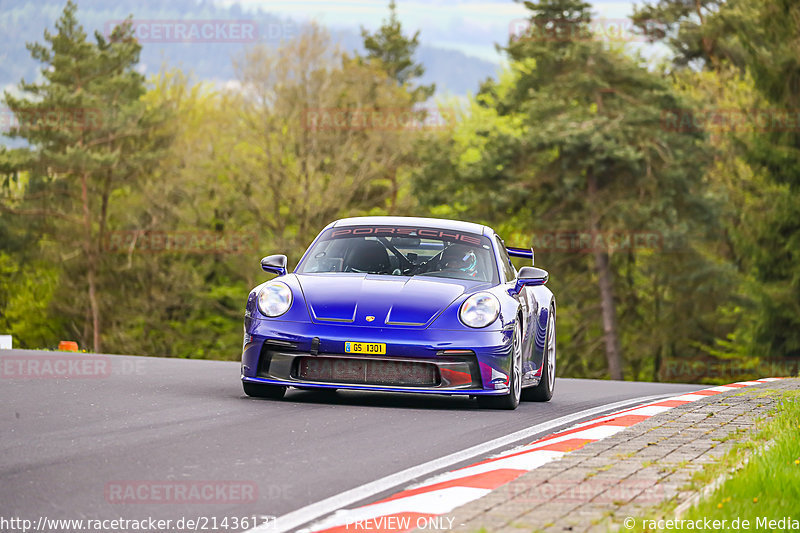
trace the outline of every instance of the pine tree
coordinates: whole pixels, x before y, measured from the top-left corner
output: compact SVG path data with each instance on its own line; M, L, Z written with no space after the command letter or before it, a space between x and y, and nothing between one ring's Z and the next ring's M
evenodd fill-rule
M365 58L358 58L359 62L365 60L373 66L379 68L387 74L389 83L394 83L408 94L409 98L399 106L412 108L417 104L426 101L435 91L435 84L414 86L413 81L424 74L424 66L414 62L414 55L419 44L419 30L410 38L403 34L403 28L397 15L395 0L389 0L389 18L384 20L382 26L372 35L363 26L361 32L367 54ZM385 176L390 185L390 190L388 210L391 215L397 213L399 193L402 186L398 168L410 161L406 160L397 160L386 167ZM430 111L417 109L416 113L422 122ZM398 112L397 108L390 112Z
M664 41L669 45L674 54L673 60L676 65L683 67L691 64L705 68L717 68L724 62L730 62L738 65L742 65L742 48L736 36L726 32L717 15L721 10L725 10L729 0L660 0L656 3L645 2L642 6L634 6L633 23L650 42Z
M704 210L698 170L705 162L699 132L679 132L663 126L664 114L687 110L665 80L620 51L612 50L590 37L590 4L577 0L543 0L524 3L530 11L529 31L509 42L510 71L498 82L485 82L466 122L474 131L454 133L455 146L443 156L451 159L452 171L436 156L432 168L437 169L421 179L420 190L437 191L446 180L446 194L432 200L468 206L465 212L474 217L506 222L511 218L518 229L536 232L581 232L587 235L628 235L642 231L661 235L668 243L683 235L700 219ZM567 250L568 260L558 272L561 277L572 271L576 282L568 285L573 306L578 296L592 298L579 312L598 325L581 326L584 335L591 336L599 328L605 349L607 373L613 379L623 379L624 362L618 313L623 270L638 254L592 245L590 254ZM583 287L593 282L593 298Z
M104 269L103 243L107 235L110 215L115 210L114 197L116 191L133 186L155 164L169 139L162 110L149 108L141 99L145 92L144 77L135 70L141 48L132 35L130 22L117 27L108 39L95 31L95 43L90 42L76 17L77 6L69 0L56 24L56 32L44 31L45 44L31 43L27 45L33 58L42 63L43 83L30 83L22 80L19 86L21 98L5 92L5 101L18 122L8 136L27 140L29 148L1 154L0 166L6 173L17 175L24 171L29 177L25 198L3 208L11 213L39 217L49 222L48 231L60 254L68 256L77 248L78 260L64 263L63 282L65 287L75 285L86 291L85 307L71 299L61 298L59 303L76 324L83 322L81 338L97 352L102 350L103 319L109 315L100 294Z
M379 61L391 79L395 80L398 85L407 88L412 95L412 102L421 102L427 100L435 91L435 85L411 87L412 81L424 75L424 66L414 62L413 56L419 44L419 30L410 38L403 34L402 27L396 12L396 1L391 0L389 4L389 18L384 20L382 25L374 34L370 34L363 26L361 32L368 59Z
M727 35L735 35L742 47L742 65L752 75L755 86L767 101L767 109L759 110L761 119L750 138L745 151L748 160L756 170L767 175L774 193L763 200L764 210L749 213L738 239L742 261L759 284L753 292L759 296L761 311L754 321L753 349L775 356L800 356L800 201L800 56L800 4L794 0L762 0L756 2L731 1L722 18Z
M707 70L722 77L732 65L742 77L750 76L765 102L757 109L746 108L737 110L746 120L741 129L749 128L749 136L735 131L727 131L728 136L737 140L737 150L743 155L755 174L765 176L766 184L752 183L750 208L742 211L730 227L736 263L745 275L756 282L743 289L751 300L755 311L742 321L739 339L750 339L749 351L776 356L796 356L800 354L800 228L800 204L796 201L800 190L800 128L796 127L800 104L800 4L795 0L705 0L694 2L679 0L660 0L637 10L634 19L642 29L654 21L656 30L648 33L652 41L666 41L675 53L673 62L679 69L696 60Z

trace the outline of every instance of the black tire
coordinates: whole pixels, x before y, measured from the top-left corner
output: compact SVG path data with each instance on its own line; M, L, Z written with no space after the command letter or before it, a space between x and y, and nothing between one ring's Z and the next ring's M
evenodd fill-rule
M548 401L552 398L555 384L556 368L556 317L554 308L551 304L548 320L544 352L542 378L537 386L523 389L522 394L522 399L526 401L536 401L543 402Z
M283 386L246 382L242 382L244 392L248 396L252 397L276 399L282 399L286 391L287 387Z
M514 332L514 336L512 342L512 354L513 354L509 387L509 393L501 396L478 396L478 405L482 408L512 410L516 409L520 402L521 395L522 349L522 340L521 325L518 319Z

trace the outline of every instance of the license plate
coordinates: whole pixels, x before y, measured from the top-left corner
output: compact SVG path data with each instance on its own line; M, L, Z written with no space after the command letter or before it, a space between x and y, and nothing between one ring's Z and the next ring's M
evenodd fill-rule
M382 343L373 343L355 342L347 341L345 344L345 353L368 354L386 354L386 344Z

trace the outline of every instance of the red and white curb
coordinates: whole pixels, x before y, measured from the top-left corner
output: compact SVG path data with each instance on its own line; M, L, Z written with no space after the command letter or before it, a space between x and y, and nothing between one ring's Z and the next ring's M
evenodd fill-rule
M778 380L782 378L765 378L754 381L739 382L710 388L649 403L590 420L523 446L502 453L487 460L456 470L441 474L380 501L354 509L343 509L303 530L303 532L332 533L363 531L397 533L426 528L450 529L452 525L442 515L480 498L526 473L588 444L613 435L637 423L677 406L682 405L707 397L741 388Z

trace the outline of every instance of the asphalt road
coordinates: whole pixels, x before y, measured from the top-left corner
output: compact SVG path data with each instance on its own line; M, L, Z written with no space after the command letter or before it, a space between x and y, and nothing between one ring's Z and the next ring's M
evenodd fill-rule
M0 518L125 518L240 517L256 515L282 515L385 476L552 419L623 400L665 393L681 393L702 388L690 385L558 379L554 399L548 403L524 403L514 412L482 410L468 398L350 392L328 394L290 389L283 401L252 399L242 395L238 363L210 361L0 350ZM188 492L171 499L181 488Z

